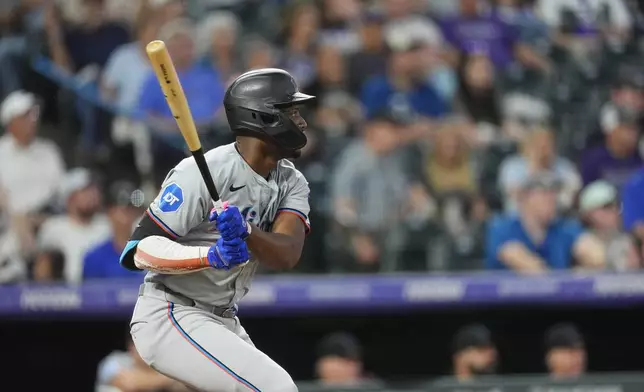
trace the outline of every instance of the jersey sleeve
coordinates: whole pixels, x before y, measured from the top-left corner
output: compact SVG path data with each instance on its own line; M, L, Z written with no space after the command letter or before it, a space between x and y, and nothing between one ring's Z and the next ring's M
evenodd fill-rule
M146 212L154 223L172 238L178 238L184 236L193 228L202 223L212 203L196 165L191 165L182 169L173 169L166 178L159 193Z
M278 208L278 214L283 213L288 213L293 214L299 217L305 225L307 235L310 230L309 211L310 213L309 198L309 194L310 192L308 183L303 175L299 172L297 172L293 184L286 195L282 200Z
M174 240L185 235L193 228L202 223L210 209L212 202L196 165L187 165L180 168L173 169L166 178L159 193L149 207L125 247L120 258L121 265L130 270L137 270L133 258L134 252L139 241L147 237L156 235L165 237Z

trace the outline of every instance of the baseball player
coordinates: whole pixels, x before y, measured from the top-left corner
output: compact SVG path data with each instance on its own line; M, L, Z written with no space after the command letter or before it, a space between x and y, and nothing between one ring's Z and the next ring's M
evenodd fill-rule
M309 188L306 180L287 158L297 158L308 140L304 133L306 123L297 109L315 98L299 92L292 75L280 69L263 69L245 73L232 82L225 95L224 104L229 124L236 137L236 142L208 151L205 156L220 197L226 203L212 202L194 159L186 158L169 172L157 197L151 204L121 256L121 264L129 269L144 269L148 272L142 285L130 325L134 343L140 355L152 368L197 390L222 392L243 391L281 392L298 391L294 382L284 369L255 347L236 316L238 303L246 294L259 263L272 268L291 268L298 262L309 225Z

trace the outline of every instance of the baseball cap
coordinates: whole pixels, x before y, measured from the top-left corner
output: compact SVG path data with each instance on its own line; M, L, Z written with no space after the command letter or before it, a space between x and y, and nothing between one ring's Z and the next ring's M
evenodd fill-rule
M357 339L351 334L344 332L338 332L327 336L319 343L316 352L318 358L332 356L359 361L362 357L362 349Z
M636 111L610 104L601 110L600 120L602 131L606 134L610 133L620 125L637 125L639 117L638 113Z
M453 353L457 353L470 348L481 348L494 346L491 336L490 330L485 326L481 324L472 324L463 327L457 331L453 341Z
M580 197L579 208L581 212L587 212L604 206L613 203L617 200L617 190L609 183L602 180L598 180L586 186L581 192Z
M557 177L550 173L542 173L540 174L533 175L525 179L525 180L521 185L521 190L526 191L539 189L548 190L555 190L559 189L561 185L561 181Z
M563 324L559 324L552 327L546 332L545 339L545 346L548 351L553 349L562 348L584 348L584 340L582 335L575 325L567 323Z
M22 90L18 90L9 94L2 103L0 110L0 123L4 126L8 125L14 118L25 114L35 106L37 102L35 96L32 94Z
M399 21L387 23L384 33L384 39L388 48L395 52L403 52L412 50L427 46L441 46L443 42L442 36L440 31L435 25L424 18L420 17L410 17Z
M75 168L67 172L62 181L60 187L60 197L62 202L65 203L74 192L87 188L93 183L93 178L91 172L85 168Z

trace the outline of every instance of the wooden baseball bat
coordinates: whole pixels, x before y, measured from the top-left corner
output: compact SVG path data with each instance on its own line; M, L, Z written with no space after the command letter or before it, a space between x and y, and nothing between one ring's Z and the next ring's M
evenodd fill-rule
M147 53L170 110L191 153L196 162L209 193L214 201L219 201L219 196L204 156L204 152L197 131L187 100L181 85L175 68L164 41L156 40L149 43L146 48Z

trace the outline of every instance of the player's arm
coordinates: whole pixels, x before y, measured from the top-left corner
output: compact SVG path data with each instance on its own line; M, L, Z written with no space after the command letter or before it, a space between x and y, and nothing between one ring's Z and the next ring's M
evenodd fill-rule
M177 243L177 239L186 234L194 227L201 223L205 213L209 208L210 200L196 167L182 170L173 170L168 176L160 193L151 204L136 228L121 256L121 264L126 268L132 270L147 270L169 274L182 274L196 271L210 267L207 257L209 247L201 246L187 246Z
M245 240L249 250L259 262L271 268L293 268L298 262L302 252L305 235L311 227L308 220L309 206L308 200L309 192L308 184L301 173L295 172L289 189L281 201L278 210L278 214L273 222L271 232L265 232L256 226L245 221L237 207L233 206L228 207L216 217L218 231L224 239L240 238Z
M278 210L278 214L273 223L271 232L262 232L258 227L252 227L246 242L252 254L263 264L271 268L294 268L300 260L306 234L310 229L310 224L308 216L310 210L309 201L309 184L300 172L295 172L294 180L288 192L281 202Z
M263 264L271 268L281 269L286 268L293 268L299 261L303 247L307 228L301 217L291 213L280 213L274 222L273 227L271 232L265 232L253 225L251 232L246 241L251 253Z

